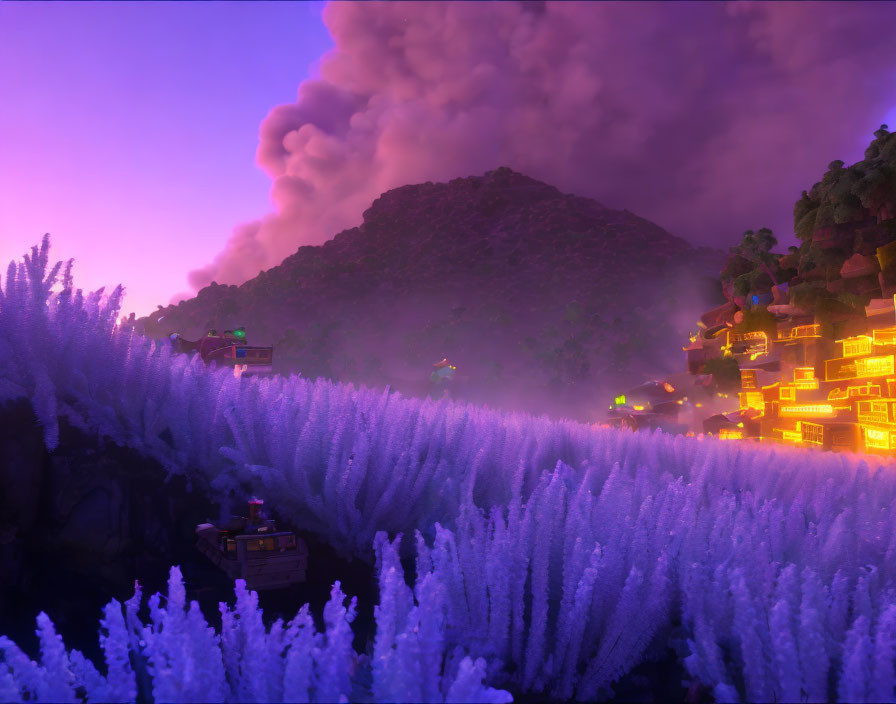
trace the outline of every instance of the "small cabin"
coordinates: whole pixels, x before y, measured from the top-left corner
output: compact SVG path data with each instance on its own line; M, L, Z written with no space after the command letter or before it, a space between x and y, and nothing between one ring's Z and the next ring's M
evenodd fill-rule
M245 580L249 589L259 590L286 587L306 580L308 553L307 545L291 531L278 531L274 522L266 518L259 508L263 502L254 498L249 505L249 517L233 516L227 524L220 528L211 523L204 523L197 526L197 548L233 579L241 578Z

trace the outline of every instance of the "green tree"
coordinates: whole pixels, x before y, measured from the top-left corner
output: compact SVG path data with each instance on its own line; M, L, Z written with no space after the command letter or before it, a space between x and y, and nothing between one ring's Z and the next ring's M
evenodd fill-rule
M757 231L749 230L744 233L741 242L729 250L729 255L722 273L723 284L733 281L735 292L739 295L745 295L751 291L767 291L771 285L778 285L780 273L779 255L772 253L772 248L777 245L777 240L769 228L762 228Z
M883 211L888 215L896 215L896 138L888 130L886 124L874 132L874 139L865 152L865 159L847 168L841 160L832 161L823 177L807 191L803 191L794 208L794 230L797 237L804 241L811 240L813 232L818 228L862 220L868 213L877 214Z

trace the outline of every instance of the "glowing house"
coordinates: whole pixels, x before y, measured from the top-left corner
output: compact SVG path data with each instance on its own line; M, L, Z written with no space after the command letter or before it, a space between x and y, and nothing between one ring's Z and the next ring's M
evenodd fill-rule
M738 331L733 325L725 330L721 353L736 358L741 370L739 410L747 412L740 435L746 439L794 444L830 450L896 454L896 309L893 298L872 300L866 308L865 315L839 321L834 329L850 332L845 337L833 338L823 334L823 327L807 316L778 317L774 333L770 330ZM692 359L690 347L688 351L688 370L699 374L697 359ZM866 263L856 260L855 268Z
M754 339L740 349L735 345L731 352L745 358L745 363L761 362L763 357L775 356L780 368L773 383L762 384L759 378L760 369L741 368L740 409L756 408L761 414L744 428L744 437L819 447L833 451L896 452L896 326L872 329L866 333L834 341L823 338L815 325L779 330L778 338L765 349Z

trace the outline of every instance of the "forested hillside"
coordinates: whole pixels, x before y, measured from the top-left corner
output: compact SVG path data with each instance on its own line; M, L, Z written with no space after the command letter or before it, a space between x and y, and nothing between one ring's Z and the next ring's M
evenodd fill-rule
M630 212L609 209L593 200L560 193L557 189L503 167L481 176L407 186L384 193L365 213L362 226L342 232L320 247L302 247L280 265L239 286L211 285L180 305L164 307L140 322L139 329L156 338L178 331L188 337L245 324L250 342L275 345L275 365L280 371L382 387L388 384L410 395L426 394L432 364L446 357L458 367L454 397L506 407L590 420L603 411L608 394L652 376L682 371L681 341L700 311L723 300L712 284L724 260L721 252L696 248Z

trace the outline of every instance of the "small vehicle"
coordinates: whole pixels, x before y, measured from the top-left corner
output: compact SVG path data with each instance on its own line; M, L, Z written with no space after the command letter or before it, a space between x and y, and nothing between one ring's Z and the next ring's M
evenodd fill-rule
M204 523L197 526L197 548L215 564L233 579L240 578L246 580L247 588L255 590L280 588L305 581L308 556L307 544L290 531L277 531L274 521L267 519L260 508L264 501L254 499L249 502L249 517L233 516L227 524L220 528L211 523Z
M634 430L659 428L669 432L685 432L687 428L678 422L679 411L686 398L684 393L666 381L651 380L615 397L608 415L608 422L611 426Z
M241 327L234 330L228 330L219 336L216 330L212 330L203 338L194 342L185 339L178 333L171 333L170 338L173 350L180 353L198 353L206 364L216 362L218 366L232 367L237 378L250 375L271 374L273 369L273 347L249 346L246 342L245 329Z

